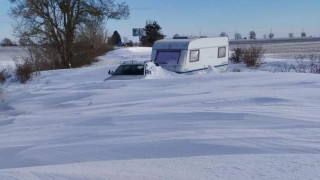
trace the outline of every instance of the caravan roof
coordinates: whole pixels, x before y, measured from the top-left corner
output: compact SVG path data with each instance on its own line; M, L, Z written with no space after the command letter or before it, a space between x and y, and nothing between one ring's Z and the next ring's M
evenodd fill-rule
M198 49L210 47L226 46L229 44L229 40L228 37L217 37L213 38L205 38L185 39L165 39L154 42L153 49L162 49L164 50L173 49L185 50L190 49Z

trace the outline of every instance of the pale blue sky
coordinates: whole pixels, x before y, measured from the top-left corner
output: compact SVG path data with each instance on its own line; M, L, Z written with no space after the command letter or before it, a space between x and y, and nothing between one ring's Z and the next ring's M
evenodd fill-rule
M308 36L320 36L320 0L196 0L121 0L128 3L131 9L131 14L128 20L115 21L111 20L106 23L110 33L117 29L121 35L135 41L138 39L131 36L132 28L137 27L144 27L146 20L156 20L163 28L163 33L170 37L177 33L181 35L197 35L217 36L223 31L227 32L232 39L236 31L242 34L243 37L248 36L248 32L252 30L257 31L257 37L260 38L265 34L270 33L271 28L276 37L287 37L290 31L299 37L303 27ZM0 0L0 39L8 36L12 37L11 23L14 22L7 15L10 4L8 0Z

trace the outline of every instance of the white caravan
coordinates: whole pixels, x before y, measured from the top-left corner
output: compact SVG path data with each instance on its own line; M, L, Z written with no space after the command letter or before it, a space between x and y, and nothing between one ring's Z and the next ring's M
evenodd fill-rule
M213 68L219 71L226 71L228 64L228 56L229 48L228 50L229 41L228 37L218 37L214 38L207 38L185 39L167 39L156 41L153 46L152 53L152 59L155 63L160 65L164 69L178 73L188 73L205 70L209 68Z

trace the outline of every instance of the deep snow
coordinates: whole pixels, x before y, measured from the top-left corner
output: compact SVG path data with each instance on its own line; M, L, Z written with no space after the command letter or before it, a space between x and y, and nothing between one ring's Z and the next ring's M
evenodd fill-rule
M102 57L100 62L91 67L68 70L47 71L36 77L25 85L13 84L8 88L4 97L0 102L0 179L320 179L320 79L318 74L272 73L264 71L213 73L198 75L173 75L162 71L148 79L127 81L103 81L107 76L108 70L125 60L148 60L150 56L150 48L128 48L114 51ZM268 58L267 62L275 61ZM266 70L269 64L264 64Z

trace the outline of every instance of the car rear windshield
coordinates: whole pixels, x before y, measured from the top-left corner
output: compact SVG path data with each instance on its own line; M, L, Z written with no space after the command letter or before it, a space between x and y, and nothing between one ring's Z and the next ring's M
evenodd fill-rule
M180 51L158 51L155 61L156 62L160 64L178 64L178 63L180 56Z
M113 74L114 75L144 75L144 65L120 65Z

